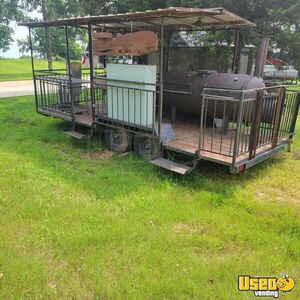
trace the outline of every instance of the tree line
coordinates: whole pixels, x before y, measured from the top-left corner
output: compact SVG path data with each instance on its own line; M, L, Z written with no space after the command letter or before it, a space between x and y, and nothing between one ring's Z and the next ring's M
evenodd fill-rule
M40 13L42 20L54 20L60 18L66 18L79 16L140 11L151 9L166 8L172 6L207 8L212 7L223 7L234 13L256 23L256 28L246 29L242 29L239 47L240 51L245 44L252 44L257 45L259 35L268 35L271 39L270 47L276 52L290 62L299 70L300 66L300 0L188 0L117 0L113 1L99 0L75 0L71 1L59 0L0 0L0 50L6 51L12 41L12 30L9 26L9 22L13 20L18 21L33 21L29 16L31 12L35 11ZM64 34L61 29L57 28L42 29L34 30L33 37L34 52L38 55L48 59L50 69L52 58L57 59L65 57L65 49ZM70 29L70 50L72 59L77 59L79 58L86 43L86 33L80 29ZM234 38L225 32L213 32L205 38L208 40L226 40L228 42ZM24 39L17 42L22 52L28 51L28 41Z

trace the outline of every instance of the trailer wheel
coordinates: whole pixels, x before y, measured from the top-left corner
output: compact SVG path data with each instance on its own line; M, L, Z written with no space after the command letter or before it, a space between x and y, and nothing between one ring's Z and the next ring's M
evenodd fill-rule
M132 142L132 137L127 131L119 129L107 129L105 132L105 137L107 148L112 151L122 153L131 150Z
M139 156L141 158L144 160L151 160L157 158L159 154L159 142L156 140L148 137L137 135L136 135L134 139L134 149L135 151Z

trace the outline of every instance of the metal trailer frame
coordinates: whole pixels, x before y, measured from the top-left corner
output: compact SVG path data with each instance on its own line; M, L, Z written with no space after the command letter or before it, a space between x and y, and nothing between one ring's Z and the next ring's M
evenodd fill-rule
M189 166L159 160L152 160L153 164L161 166L181 174L187 174L195 168L200 160L209 160L229 166L231 173L238 173L289 147L291 143L296 122L300 100L300 94L296 95L288 124L289 130L285 139L279 142L278 133L284 110L284 102L286 98L284 87L279 87L278 93L274 96L277 100L276 117L273 121L271 147L260 153L256 154L258 141L253 142L253 135L259 140L261 121L251 120L251 135L248 142L248 157L241 160L239 159L240 135L244 123L243 106L245 102L244 95L250 91L233 91L239 93L237 104L238 109L234 135L234 144L233 153L229 155L230 161L226 159L216 159L211 153L211 157L203 154L206 150L201 147L206 124L204 118L206 118L205 101L210 98L217 97L212 93L212 89L204 89L199 130L199 147L192 151L187 151L166 145L161 141L163 121L163 98L165 93L170 91L164 89L164 72L166 65L164 61L165 53L164 49L165 35L168 41L171 32L183 30L190 31L221 30L219 29L235 30L236 34L232 65L232 72L236 72L237 60L237 47L239 40L239 31L242 26L254 26L256 25L221 8L208 9L168 8L168 9L137 13L66 19L51 21L24 23L20 24L28 27L33 79L34 81L36 111L44 115L58 117L67 121L71 122L71 130L68 135L78 138L82 138L86 136L76 132L76 125L83 125L89 128L88 141L96 127L114 128L153 140L160 145L160 152L173 151L192 157ZM157 89L153 94L154 118L157 119L157 124L152 124L151 130L137 126L103 118L99 112L105 96L105 89L109 88L101 76L96 76L93 59L93 42L92 31L106 29L112 32L129 32L135 25L137 30L146 28L159 33L160 37L159 60L159 81L156 85ZM53 27L51 26L63 28L65 33L67 56L67 78L60 79L63 70L35 70L32 42L32 28ZM87 29L89 40L89 51L90 67L88 71L89 80L77 82L72 75L69 42L69 30L71 26ZM77 104L86 100L90 100L91 122L78 119L75 112ZM264 100L263 89L257 89L256 110L257 115L262 115L262 104ZM58 101L65 98L66 94L71 111L56 111ZM74 96L74 92L83 86L89 91L84 96L80 93ZM138 91L131 89L135 97L136 93L150 93L146 90ZM52 99L54 94L59 94L62 99ZM170 92L183 93L179 89ZM224 107L229 99L225 98ZM156 97L158 101L158 107L156 108ZM159 113L156 118L155 110ZM229 92L223 88L222 92Z

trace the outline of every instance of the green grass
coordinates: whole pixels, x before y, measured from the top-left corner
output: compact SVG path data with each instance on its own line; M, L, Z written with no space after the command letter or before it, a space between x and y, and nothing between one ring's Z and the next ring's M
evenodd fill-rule
M0 299L223 299L253 299L253 293L237 291L237 274L280 276L287 272L299 282L300 278L300 122L297 128L296 140L292 152L281 154L237 176L228 175L227 169L210 163L201 164L195 172L184 178L172 175L156 168L132 155L102 159L99 140L95 138L92 145L93 153L89 153L85 143L71 140L60 132L69 126L59 120L41 116L35 113L33 97L0 100L0 274ZM299 285L291 293L285 295L284 299L300 299Z
M32 71L31 60L30 58L18 59L6 59L0 58L0 81L23 80L28 80L32 79ZM37 70L46 69L48 68L47 61L45 60L39 59L35 59L35 69ZM65 68L65 62L53 62L53 68Z

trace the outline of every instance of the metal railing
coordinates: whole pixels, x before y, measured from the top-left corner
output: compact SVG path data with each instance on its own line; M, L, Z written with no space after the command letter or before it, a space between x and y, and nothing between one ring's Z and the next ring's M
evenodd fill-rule
M300 100L300 91L286 91L282 109L280 125L279 132L279 138L290 137L294 134L295 129L295 125L299 108Z
M263 146L272 149L281 143L286 143L287 139L292 137L294 131L300 99L300 93L290 91L286 91L284 87L281 86L277 87L271 87L242 91L231 90L227 89L205 88L203 93L200 126L199 153L207 152L232 158L233 166L237 159L242 156L249 159L253 159L259 149L264 150Z
M210 88L204 90L202 103L201 118L200 122L201 128L200 130L199 149L205 151L231 157L241 155L247 152L249 147L254 105L256 99L255 92L251 91L244 91L217 89Z
M49 72L36 75L34 79L36 88L36 107L38 111L50 111L72 116L78 110L80 105L91 103L90 89L91 87L90 81L86 79L81 79L73 78L71 83L67 76L61 72Z
M157 107L156 106L158 92L155 85L145 85L145 88L141 88L139 84L130 84L130 86L122 81L115 82L110 80L106 81L100 81L94 80L95 102L95 122L99 124L104 124L112 127L123 128L129 131L136 132L148 135L156 136L159 121L156 116Z
M36 107L39 112L45 113L50 112L70 116L74 119L75 114L80 113L80 110L87 110L93 122L119 128L124 128L130 131L137 132L148 135L157 136L158 127L160 122L156 115L157 107L156 103L158 93L156 84L138 83L132 83L109 80L102 74L97 74L91 82L89 70L82 70L81 78L69 78L65 69L60 69L51 71L37 71L34 78L37 91L36 96ZM92 89L94 94L92 97Z

